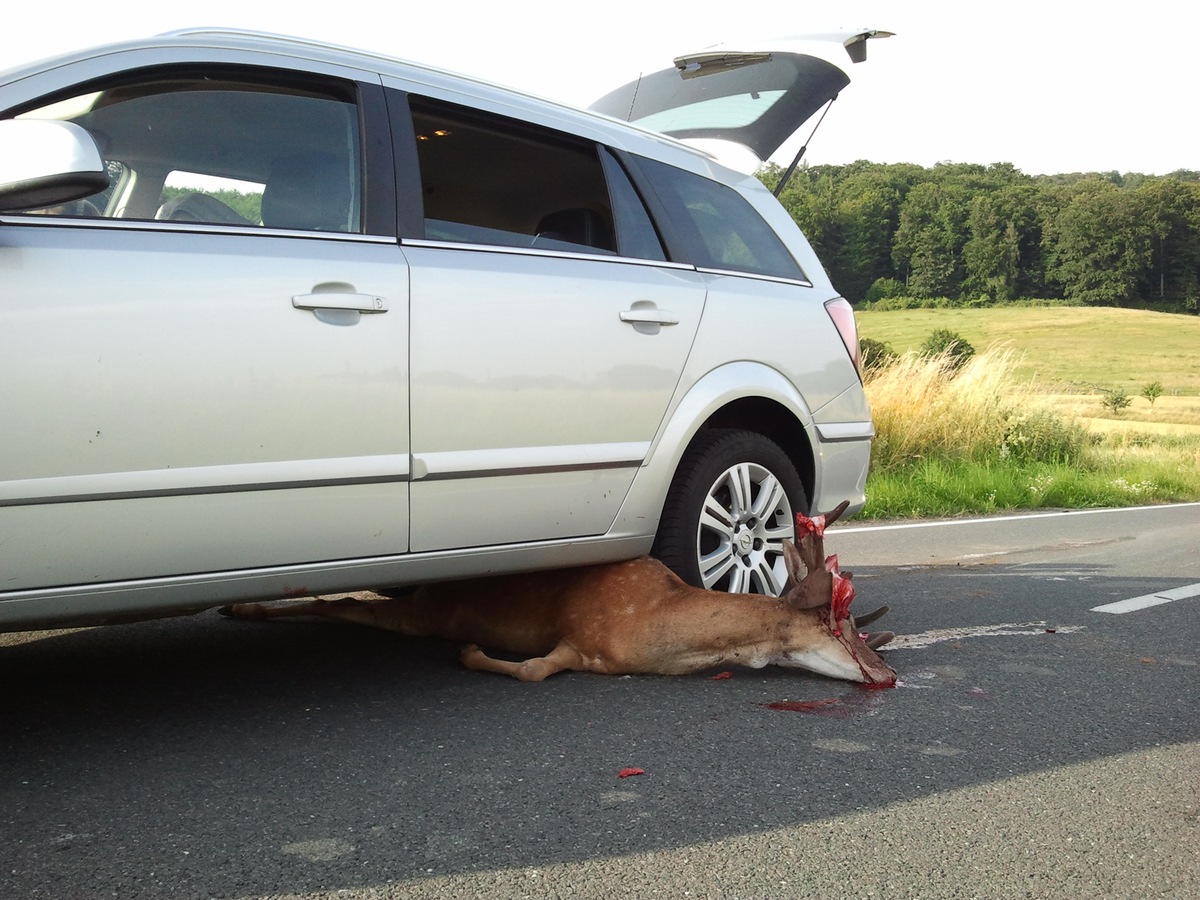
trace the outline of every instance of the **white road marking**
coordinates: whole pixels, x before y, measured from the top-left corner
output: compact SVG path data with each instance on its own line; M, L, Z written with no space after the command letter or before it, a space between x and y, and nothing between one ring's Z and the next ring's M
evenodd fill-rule
M999 515L988 517L910 522L882 525L844 526L837 525L831 528L829 534L845 534L861 532L883 531L980 524L993 524L1003 521L1017 521L1034 519L1143 511L1157 509L1200 506L1199 502L1174 504L1160 504L1131 507L1124 507L1046 512L1015 515Z
M1123 614L1179 600L1200 596L1200 583L1176 588L1106 604L1092 608L1091 611L1115 614Z
M971 638L1009 636L1042 635L1049 633L1066 634L1085 630L1085 626L1048 626L1045 621L1031 623L987 625L932 630L912 635L897 635L881 649L885 651L897 650L920 649L941 642Z

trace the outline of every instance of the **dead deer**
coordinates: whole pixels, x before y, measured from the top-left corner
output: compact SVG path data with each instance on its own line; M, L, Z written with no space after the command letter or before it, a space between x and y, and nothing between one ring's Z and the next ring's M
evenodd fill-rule
M894 685L897 676L875 651L894 636L889 632L861 635L857 628L887 611L885 607L856 623L848 609L855 592L848 573L839 572L836 556L824 557L824 527L838 518L849 504L843 503L826 517L797 515L797 542L782 545L789 578L782 597L717 592L689 586L659 561L651 558L534 573L496 576L422 586L413 593L368 600L352 598L279 604L238 604L221 611L235 618L256 619L311 615L360 623L415 636L470 642L460 657L466 668L510 675L524 681L539 681L563 669L607 674L685 674L716 666L737 665L759 668L769 664L806 669L830 677L878 685ZM517 663L488 656L477 644L529 658Z

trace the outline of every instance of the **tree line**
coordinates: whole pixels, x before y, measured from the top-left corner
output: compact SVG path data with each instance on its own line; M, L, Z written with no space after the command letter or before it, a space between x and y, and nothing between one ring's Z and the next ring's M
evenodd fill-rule
M225 188L223 189L203 189L204 193L220 201L249 222L261 222L261 211L262 191L246 192ZM197 189L190 187L165 186L162 190L160 202L164 203L177 197L192 193Z
M779 199L804 230L838 290L851 302L922 300L966 305L1049 299L1087 305L1150 306L1167 310L1196 312L1200 293L1200 172L1183 170L1162 177L1111 172L1029 177L1008 163L988 165L944 163L928 168L912 164L882 164L860 161L844 166L819 165L797 169ZM771 164L758 175L773 190L783 170Z

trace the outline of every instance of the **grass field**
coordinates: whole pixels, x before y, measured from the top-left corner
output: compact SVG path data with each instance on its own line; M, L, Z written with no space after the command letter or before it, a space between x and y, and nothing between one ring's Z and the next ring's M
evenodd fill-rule
M1110 506L1200 499L1200 318L1130 310L1074 308L1013 308L964 310L913 310L857 313L861 336L885 342L901 354L916 349L935 328L954 330L975 347L978 355L960 372L910 353L865 380L877 430L864 514L869 517L951 515L1021 508ZM1104 405L1104 391L1127 392L1131 404L1116 413ZM1150 382L1160 382L1165 392L1152 404L1139 393Z
M1015 375L1022 380L1085 391L1091 387L1120 388L1134 396L1148 383L1160 380L1170 395L1200 396L1200 316L1108 308L1074 307L1000 307L980 309L906 310L856 313L861 336L889 343L898 353L917 348L935 328L946 328L958 333L978 350L1003 342L1016 351Z

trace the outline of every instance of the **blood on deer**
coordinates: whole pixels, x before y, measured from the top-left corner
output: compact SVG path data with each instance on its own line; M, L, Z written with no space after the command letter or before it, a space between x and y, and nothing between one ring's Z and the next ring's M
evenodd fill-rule
M864 633L859 629L888 610L884 607L856 621L848 610L855 593L850 573L840 571L836 555L824 556L824 530L847 509L846 501L826 516L797 516L796 541L782 543L788 579L781 597L711 591L689 585L659 561L648 557L582 567L443 582L375 599L347 598L278 604L237 604L222 611L235 618L258 619L309 615L361 623L413 636L441 638L466 644L460 659L470 669L510 675L523 681L539 681L563 669L610 674L684 674L719 666L740 665L755 668L771 665L804 669L834 678L874 685L894 685L897 675L875 651L893 637L890 632ZM527 658L512 662L488 655L480 646Z

